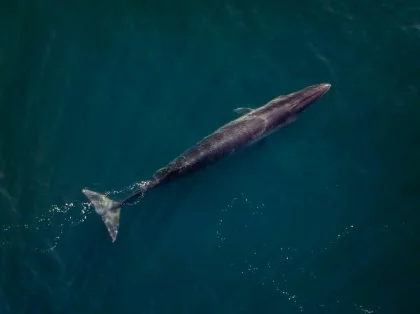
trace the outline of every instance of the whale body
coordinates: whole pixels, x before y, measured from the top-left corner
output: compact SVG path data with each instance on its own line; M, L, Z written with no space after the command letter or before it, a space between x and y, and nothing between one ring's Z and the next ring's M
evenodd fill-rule
M310 86L293 93L275 98L259 108L238 108L234 110L240 117L222 126L177 157L165 166L156 171L150 180L140 182L137 189L130 195L122 201L115 201L102 194L86 189L81 190L94 206L95 210L102 218L113 242L117 239L119 225L120 211L123 206L130 203L143 195L149 189L174 180L179 177L195 172L240 149L257 142L276 131L280 128L294 121L300 113L326 93L332 85L324 83Z

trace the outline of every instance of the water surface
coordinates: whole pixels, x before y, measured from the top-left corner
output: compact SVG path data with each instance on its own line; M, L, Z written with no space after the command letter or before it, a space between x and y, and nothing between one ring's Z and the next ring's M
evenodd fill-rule
M4 1L0 16L0 313L316 313L417 313L420 309L417 296L419 275L419 141L420 5L414 1L283 1L278 3L251 1L180 2L78 1L70 3L47 1ZM259 106L274 98L323 81L333 84L328 94L302 114L299 119L265 141L202 172L151 193L134 206L123 209L118 240L112 244L105 227L81 194L82 187L113 194L116 199L128 192L133 183L150 178L153 172L221 125L236 117L233 108Z

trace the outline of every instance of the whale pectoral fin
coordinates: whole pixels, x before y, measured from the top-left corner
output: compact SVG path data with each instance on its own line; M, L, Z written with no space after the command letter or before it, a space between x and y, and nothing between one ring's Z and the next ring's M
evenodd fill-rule
M246 108L240 107L242 108L237 108L233 110L236 113L240 115L245 115L253 111L253 109L251 108Z

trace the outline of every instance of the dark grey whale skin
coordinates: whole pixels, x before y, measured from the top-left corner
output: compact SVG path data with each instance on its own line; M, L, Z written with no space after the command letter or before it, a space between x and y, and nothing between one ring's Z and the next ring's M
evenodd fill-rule
M143 182L143 186L139 190L122 202L124 204L131 201L146 190L157 185L171 181L179 177L196 171L203 168L229 154L258 141L282 127L294 121L299 113L326 93L330 88L330 84L318 84L306 88L291 94L275 98L263 106L256 109L249 109L249 112L230 122L221 127L184 152L164 167L155 172L151 180Z
M151 180L139 182L137 189L129 196L120 202L110 199L107 195L86 189L81 190L90 201L102 219L114 243L118 233L121 207L143 196L148 189L171 181L185 175L202 169L229 154L258 141L282 127L294 121L299 113L317 100L330 89L330 84L317 84L285 96L281 96L256 109L240 108L234 110L242 116L221 127L184 152L164 167L155 172Z

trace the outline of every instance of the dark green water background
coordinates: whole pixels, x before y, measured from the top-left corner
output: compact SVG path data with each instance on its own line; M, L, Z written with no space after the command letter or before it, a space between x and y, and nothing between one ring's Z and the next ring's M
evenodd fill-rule
M419 244L420 164L420 3L416 1L377 0L233 1L7 1L0 4L0 313L201 313L420 313L419 297L420 259ZM119 237L113 245L100 219L87 204L80 190L85 187L102 192L121 192L135 182L151 178L152 173L219 126L236 117L234 107L259 106L277 96L322 82L332 83L331 91L294 122L264 142L195 175L149 194L139 204L123 209Z

